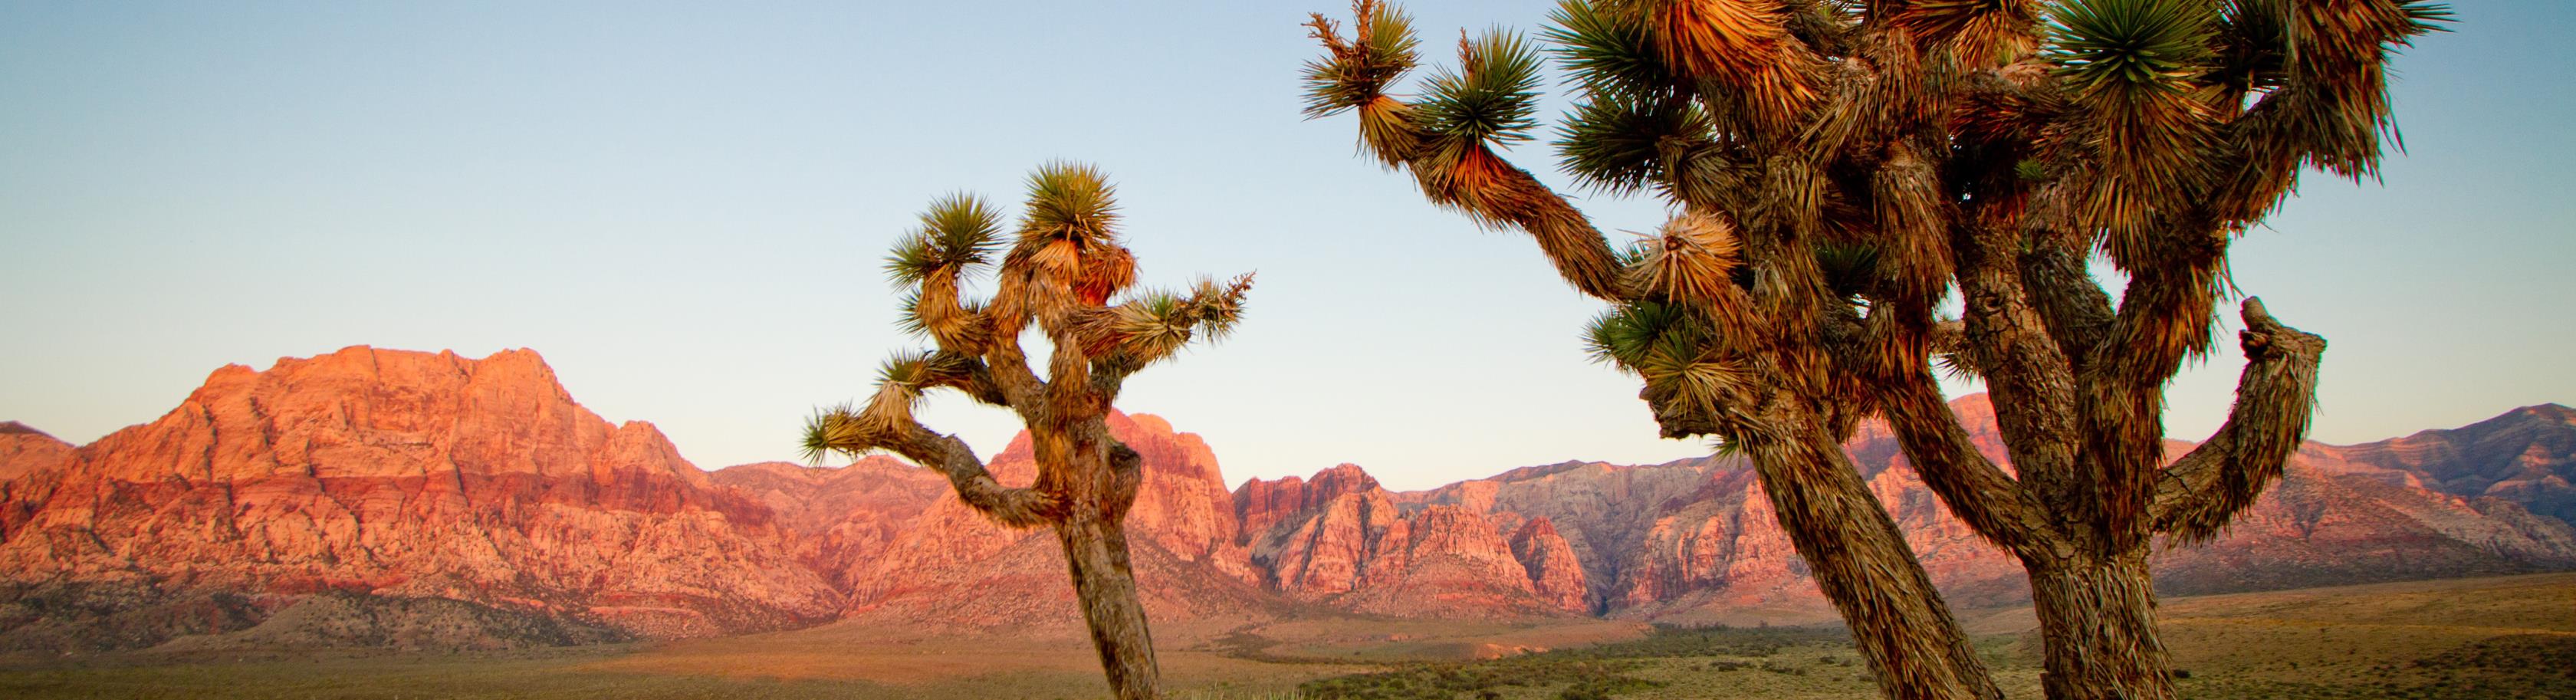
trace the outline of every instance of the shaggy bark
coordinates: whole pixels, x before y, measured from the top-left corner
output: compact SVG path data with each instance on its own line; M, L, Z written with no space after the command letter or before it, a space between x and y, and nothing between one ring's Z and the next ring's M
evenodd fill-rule
M1030 208L1002 264L995 296L985 303L963 304L958 284L1001 248L998 213L970 196L944 199L922 216L923 226L897 245L888 267L898 281L919 286L913 302L904 309L906 326L937 341L936 352L898 355L884 366L876 394L861 411L845 407L819 412L806 428L808 455L891 450L945 475L961 501L997 523L1014 528L1050 527L1063 548L1073 589L1109 686L1119 700L1148 700L1159 696L1159 668L1131 565L1123 524L1141 483L1141 456L1109 434L1105 421L1128 375L1173 353L1201 333L1222 333L1236 321L1252 277L1200 282L1189 294L1147 293L1112 306L1107 301L1132 282L1135 261L1108 224L1116 219L1109 186L1097 170L1061 162L1042 167L1032 178ZM961 439L932 432L913 419L912 409L926 389L952 389L988 405L1012 409L1027 427L1038 474L1027 488L1001 485ZM1047 333L1052 346L1046 378L1036 376L1017 338L1033 324Z
M1310 118L1357 110L1363 151L1411 173L1429 201L1532 236L1570 285L1615 306L1586 333L1598 357L1637 375L1666 437L1712 435L1745 445L1777 501L1783 523L1858 636L1887 635L1899 646L1957 634L1940 623L1908 627L1884 605L1941 607L1915 564L1872 525L1885 511L1850 500L1844 472L1807 449L1828 449L1870 413L1886 415L1927 484L1980 535L2020 557L2040 592L2054 697L2170 697L2144 560L2159 534L2185 544L2211 537L2277 477L2305 433L2321 340L2277 323L2252 299L2245 304L2247 372L2227 427L2170 467L2164 462L2164 384L2211 344L2230 243L2279 206L2305 166L2355 178L2374 172L2382 138L2394 133L2385 92L2389 56L2449 18L2447 8L2418 0L1900 2L1568 0L1544 35L1571 73L1578 103L1557 132L1560 164L1581 183L1614 194L1652 193L1680 212L1660 230L1613 254L1589 218L1493 150L1529 137L1540 56L1510 36L1460 37L1458 66L1438 72L1414 101L1391 98L1389 87L1417 64L1409 18L1372 0L1355 0L1353 33L1318 15L1309 24L1327 55L1306 68ZM1955 368L1985 381L2014 474L1977 453L1926 366L1936 345ZM2088 267L2107 260L2128 279L2116 303ZM1956 324L1932 317L1951 288L1965 300ZM1909 681L1991 687L1978 678L1927 672Z
M1813 573L1817 585L1842 615L1885 697L1900 700L1992 700L2003 697L1964 633L1905 542L1900 530L1836 443L1813 439L1821 429L1792 430L1780 439L1747 441L1744 447L1754 463L1780 523ZM1805 417L1775 413L1772 420L1793 423Z
M1943 404L1928 374L1920 374L1889 386L1887 413L1903 448L1931 490L1978 533L2013 552L2028 572L2045 649L2044 687L2052 700L2128 699L2167 700L2174 697L2169 658L2156 633L2156 600L2148 564L2151 546L2147 537L2112 538L2100 521L2063 517L2088 511L2087 504L2059 500L2084 497L2084 490L2054 497L2007 476L1980 455ZM2169 467L2161 469L2145 511L2151 530L2187 544L2212 537L2277 478L2307 430L2324 339L2279 323L2256 298L2244 303L2240 345L2247 358L2233 411L2219 431Z
M1128 549L1123 524L1094 517L1081 517L1054 526L1068 560L1071 577L1092 640L1110 684L1119 700L1146 700L1156 697L1159 681L1159 667L1153 651L1149 629L1130 566Z
M2158 636L2154 595L2146 551L2142 547L2104 560L2081 556L2064 560L2024 559L2033 589L2033 605L2045 643L2042 683L2048 697L2057 700L2170 700L2176 696L2169 674L2170 660Z
M1563 280L1580 292L1625 308L1641 303L1665 305L1718 327L1703 356L1681 360L1700 373L1680 391L1651 379L1643 392L1665 437L1714 435L1743 444L1781 522L1823 593L1845 617L1885 696L1909 700L1984 700L2001 697L1993 680L1887 512L1837 446L1867 409L1845 364L1874 360L1851 331L1871 320L1849 317L1850 300L1835 290L1817 258L1816 212L1785 205L1763 216L1739 217L1727 207L1741 192L1676 182L1691 211L1668 227L1653 261L1625 261L1583 211L1480 142L1432 133L1412 104L1384 96L1382 84L1410 67L1411 58L1371 47L1383 16L1374 2L1355 4L1358 25L1349 40L1319 15L1310 25L1330 56L1316 74L1329 93L1313 115L1355 109L1364 148L1384 163L1410 170L1427 200L1463 211L1480 223L1529 233ZM1784 191L1822 183L1825 175L1798 159L1784 158L1751 167ZM1934 171L1920 162L1898 185L1930 185ZM1728 169L1714 154L1699 163ZM1939 253L1937 229L1927 251Z

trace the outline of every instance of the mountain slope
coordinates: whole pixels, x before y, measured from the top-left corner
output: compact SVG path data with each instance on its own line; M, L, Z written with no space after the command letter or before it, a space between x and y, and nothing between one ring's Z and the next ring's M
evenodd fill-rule
M484 359L356 347L309 359L284 359L265 372L226 366L167 415L80 448L46 477L12 485L6 511L24 513L0 543L0 598L20 607L69 595L99 599L103 616L174 600L247 600L224 613L251 623L298 597L322 590L399 598L444 598L654 635L710 634L772 628L826 618L840 609L840 595L820 577L780 553L772 510L712 484L649 423L610 424L573 402L535 352L507 350ZM96 643L117 646L158 643L151 632ZM76 591L103 586L111 593L88 597Z
M2351 446L2312 446L2311 451L2352 473L2371 475L2391 482L2463 497L2492 497L2512 502L2531 512L2576 524L2576 410L2555 403L2520 408L2490 419L2455 429L2422 431L2407 437Z

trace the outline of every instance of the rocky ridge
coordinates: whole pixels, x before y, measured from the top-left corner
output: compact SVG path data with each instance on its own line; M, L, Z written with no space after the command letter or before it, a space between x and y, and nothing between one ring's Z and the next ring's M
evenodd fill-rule
M1080 624L1052 534L999 528L956 500L940 476L884 456L830 468L771 462L699 471L648 423L611 424L575 404L532 351L508 351L482 359L358 347L257 371L227 366L167 416L76 448L18 423L0 423L0 648L77 650L179 644L347 643L481 647L732 633L827 622L979 628L1073 627ZM1636 467L1582 461L1527 467L1422 492L1391 492L1356 464L1227 489L1213 449L1154 415L1115 414L1111 431L1143 456L1144 483L1127 525L1141 588L1156 620L1254 620L1314 614L1469 617L1595 615L1680 621L1805 622L1830 617L1746 463L1718 457ZM2573 438L2563 407L2523 409L2480 425L2359 446L2308 445L2283 480L2216 543L2159 554L2159 585L2174 594L2576 567L2576 528L2542 513ZM1868 425L1845 447L1955 605L1974 607L2018 602L2028 595L2017 565L1950 517L1915 476L1883 427ZM1982 450L2004 459L1983 395L1954 402ZM988 461L1001 480L1025 485L1036 473L1024 436Z

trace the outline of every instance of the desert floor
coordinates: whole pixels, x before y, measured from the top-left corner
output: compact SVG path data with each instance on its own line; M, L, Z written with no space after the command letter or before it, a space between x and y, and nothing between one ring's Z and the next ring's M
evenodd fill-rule
M144 652L63 660L18 660L0 669L0 698L231 698L423 700L437 698L823 698L937 700L956 698L1098 698L1106 695L1087 644L1074 636L929 636L842 624L753 636L506 654L405 654L352 651L278 651L261 656L183 657ZM1601 696L1623 698L1873 698L1869 675L1838 628L1659 629L1635 622L1582 619L1529 622L1404 621L1325 617L1272 622L1220 621L1157 628L1162 663L1177 700L1295 698L1547 698ZM2186 698L2576 698L2576 573L2385 584L2168 599L2161 609ZM1970 612L1964 617L2013 698L2039 697L2031 612L2024 608Z

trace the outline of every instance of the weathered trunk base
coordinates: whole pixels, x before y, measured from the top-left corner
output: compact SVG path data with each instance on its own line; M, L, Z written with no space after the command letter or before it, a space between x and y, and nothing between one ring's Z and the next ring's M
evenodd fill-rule
M1153 651L1147 620L1132 573L1123 525L1091 517L1077 516L1054 527L1063 546L1081 609L1110 686L1117 700L1154 700L1159 697L1159 668Z
M1748 446L1780 522L1814 572L1814 580L1843 616L1884 697L1894 700L1998 700L2002 694L1892 520L1837 448L1792 443Z
M2176 696L2170 673L2170 657L2157 635L2155 600L2144 547L2137 551L2098 561L2025 561L2033 591L2034 606L2046 648L2043 685L2050 700L2173 700Z

